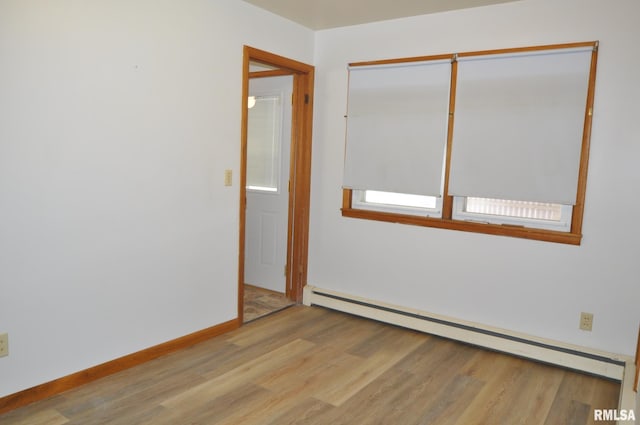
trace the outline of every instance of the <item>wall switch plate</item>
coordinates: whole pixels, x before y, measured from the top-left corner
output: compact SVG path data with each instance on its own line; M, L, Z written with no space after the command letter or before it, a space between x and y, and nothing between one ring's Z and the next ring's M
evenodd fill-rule
M227 169L224 173L224 185L227 186L232 186L232 171L231 169Z
M8 356L9 353L8 348L8 335L7 333L3 333L1 334L0 335L0 357L7 356Z
M582 330L588 331L592 331L593 321L593 314L591 313L582 312L580 318L580 323L579 328Z

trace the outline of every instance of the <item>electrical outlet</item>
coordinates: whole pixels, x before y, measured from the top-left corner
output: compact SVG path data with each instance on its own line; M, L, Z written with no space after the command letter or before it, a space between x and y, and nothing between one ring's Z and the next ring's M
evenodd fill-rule
M582 330L588 331L592 331L593 321L593 314L591 313L582 312L580 318L580 323L579 328Z
M8 335L7 333L3 333L1 334L0 335L0 357L7 356L8 356L9 353L8 348Z

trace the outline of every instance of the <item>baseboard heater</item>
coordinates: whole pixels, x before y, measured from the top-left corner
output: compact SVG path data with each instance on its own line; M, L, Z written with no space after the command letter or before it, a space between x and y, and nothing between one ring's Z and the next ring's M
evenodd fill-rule
M315 305L411 329L518 356L612 379L622 381L627 359L613 354L605 353L530 336L493 328L404 308L311 286L305 286L303 303L308 306Z

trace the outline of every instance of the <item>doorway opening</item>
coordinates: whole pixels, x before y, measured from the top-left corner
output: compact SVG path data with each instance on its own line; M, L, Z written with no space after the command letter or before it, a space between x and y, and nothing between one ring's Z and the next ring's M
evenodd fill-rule
M239 270L238 295L238 317L241 324L259 316L301 301L303 287L306 283L308 238L313 82L314 70L312 66L257 49L245 45L243 67L243 100L241 142Z

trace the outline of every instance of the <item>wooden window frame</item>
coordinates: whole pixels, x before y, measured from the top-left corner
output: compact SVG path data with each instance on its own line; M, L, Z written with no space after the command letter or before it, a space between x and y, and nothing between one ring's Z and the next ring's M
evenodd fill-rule
M450 57L452 62L447 139L443 188L443 197L442 218L437 218L367 210L354 208L352 200L353 193L352 189L343 189L342 216L346 217L429 227L504 236L575 245L580 245L582 240L582 228L586 188L594 99L598 45L597 41L547 45L518 48L478 51L461 53L352 63L348 66L364 66L434 60ZM453 199L448 190L451 161L451 151L453 144L453 127L455 116L455 108L457 73L457 57L503 54L545 50L578 48L580 47L592 47L589 81L585 111L576 200L573 210L570 231L567 232L501 224L490 224L456 220L452 219L453 209Z

